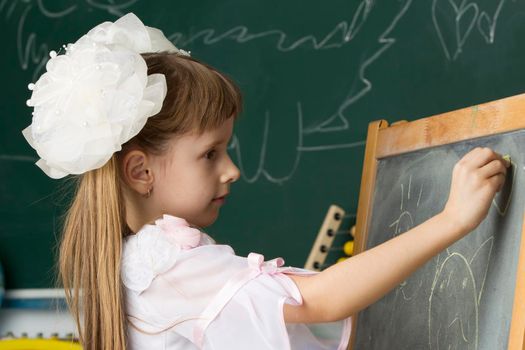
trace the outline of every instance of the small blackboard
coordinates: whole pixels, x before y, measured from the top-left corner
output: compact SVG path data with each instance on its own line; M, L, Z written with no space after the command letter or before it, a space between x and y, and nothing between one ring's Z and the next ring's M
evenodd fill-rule
M381 350L386 349L522 349L524 329L523 316L523 258L524 252L522 239L525 201L525 132L522 114L508 112L508 105L515 107L525 102L524 94L515 97L426 119L386 128L384 121L380 129L376 129L375 146L366 146L369 154L374 147L377 156L367 155L372 168L362 180L370 179L367 189L371 200L366 203L369 213L358 218L357 233L361 252L407 231L440 212L447 202L453 166L466 153L474 147L489 147L502 154L511 154L512 166L503 189L494 199L488 215L476 230L442 252L379 301L359 313L352 337L353 349ZM394 133L405 140L396 148ZM453 142L454 137L462 139Z

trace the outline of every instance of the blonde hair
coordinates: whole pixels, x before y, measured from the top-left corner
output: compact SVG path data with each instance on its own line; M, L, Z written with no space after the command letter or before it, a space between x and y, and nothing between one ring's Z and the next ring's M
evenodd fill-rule
M59 271L69 307L79 330L80 339L84 349L126 349L126 315L124 303L124 291L120 276L120 264L123 236L131 233L126 222L122 188L123 184L119 168L119 159L131 145L141 147L146 153L163 154L167 141L174 136L193 130L201 132L215 128L231 117L235 118L241 112L242 102L240 91L230 79L213 68L192 58L166 53L142 54L148 66L148 74L161 73L166 77L168 92L161 111L157 115L150 117L141 132L129 141L101 168L87 172L76 177L76 189L70 207L66 213L59 255Z

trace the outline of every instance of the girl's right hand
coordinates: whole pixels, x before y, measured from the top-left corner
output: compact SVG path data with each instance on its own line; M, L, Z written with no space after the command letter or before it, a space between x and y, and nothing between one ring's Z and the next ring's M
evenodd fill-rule
M487 215L496 192L500 191L504 183L507 169L511 163L503 159L501 155L488 148L475 148L458 161L454 167L449 197L444 209L443 214L449 219L456 223L465 234L475 229Z

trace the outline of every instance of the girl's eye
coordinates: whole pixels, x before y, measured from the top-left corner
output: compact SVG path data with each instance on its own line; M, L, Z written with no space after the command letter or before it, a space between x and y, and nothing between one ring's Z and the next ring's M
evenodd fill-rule
M209 159L210 160L215 158L216 154L216 150L212 150L208 151L205 155L206 159Z

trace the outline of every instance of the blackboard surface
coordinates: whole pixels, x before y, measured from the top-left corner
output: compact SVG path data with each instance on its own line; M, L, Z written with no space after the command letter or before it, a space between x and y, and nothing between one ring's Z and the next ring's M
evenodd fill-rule
M379 350L386 349L506 349L512 311L517 266L524 209L524 163L525 131L517 131L456 143L380 159L377 169L377 177L373 200L373 209L367 243L367 249L377 245L406 231L438 213L444 206L447 200L453 166L463 155L475 146L490 147L503 154L512 154L513 167L507 178L505 188L498 194L493 202L488 216L476 230L441 253L383 298L359 314L356 338L355 349Z
M508 0L448 1L444 0L358 1L338 0L318 2L301 0L277 1L231 0L227 1L107 0L0 0L0 38L3 46L0 58L0 225L0 259L5 269L7 289L53 286L53 254L66 201L62 198L64 182L48 179L34 164L36 155L23 139L20 131L30 123L31 115L24 103L30 95L26 87L42 72L50 50L59 50L63 44L73 41L97 24L133 11L148 25L160 28L180 47L231 75L239 84L245 95L245 111L236 127L231 149L232 158L241 168L242 178L236 184L218 222L207 230L218 242L231 244L241 256L257 250L268 258L282 256L290 265L303 266L329 205L336 203L351 214L356 212L367 126L373 119L412 120L525 92L525 25L525 2Z

